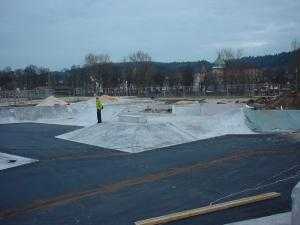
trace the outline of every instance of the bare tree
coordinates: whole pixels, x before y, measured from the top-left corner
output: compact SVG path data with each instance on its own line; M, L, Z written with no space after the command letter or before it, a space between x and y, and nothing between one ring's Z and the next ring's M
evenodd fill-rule
M297 51L295 50L299 49L299 44L297 40L298 39L295 39L291 41L291 51Z
M101 93L104 85L108 85L106 84L109 83L111 72L110 69L111 69L110 64L111 66L112 61L109 55L107 54L96 54L90 53L85 56L85 63L87 68L89 80L90 84L91 82L93 87L95 93L99 94ZM85 86L88 87L87 83Z
M98 55L90 53L85 56L85 61L86 65L90 66L94 65L99 64L111 63L112 61L109 55L107 54L98 54Z
M243 49L237 49L235 50L231 48L222 48L217 51L218 58L219 58L225 63L230 60L239 59L243 56Z
M223 77L219 77L225 86L225 88L228 94L229 89L230 85L232 87L234 84L239 83L244 83L246 82L244 81L249 79L245 79L243 72L244 67L242 63L239 59L241 59L243 55L243 49L235 49L237 50L230 48L222 48L224 49L219 49L217 53L218 55L216 62L222 65L216 65L218 66L222 66L223 68Z
M152 73L151 74L152 61L151 56L147 53L139 50L139 51L133 53L128 56L129 61L133 64L132 70L131 71L133 80L135 80L136 81L138 86L140 87L148 85L150 86Z
M128 57L131 62L138 63L142 63L151 62L151 56L147 53L140 50L136 52L135 52L128 56Z
M238 49L237 49L235 54L235 58L238 59L242 58L244 54L244 50L240 48Z
M94 54L90 53L85 56L85 62L87 66L88 64L88 66L97 64L97 56Z
M109 55L107 54L100 54L96 56L97 62L99 64L103 64L112 63L112 61Z

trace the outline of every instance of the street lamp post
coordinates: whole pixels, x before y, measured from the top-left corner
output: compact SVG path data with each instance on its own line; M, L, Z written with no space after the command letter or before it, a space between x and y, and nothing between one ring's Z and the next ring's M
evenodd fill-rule
M296 72L295 76L296 74L296 91L299 91L299 80L298 73L298 69L296 66L295 74Z

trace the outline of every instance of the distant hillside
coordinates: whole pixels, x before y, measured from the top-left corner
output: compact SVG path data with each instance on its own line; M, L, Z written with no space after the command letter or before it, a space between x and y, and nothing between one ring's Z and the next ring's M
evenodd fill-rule
M292 60L294 56L294 52L283 52L278 54L261 56L253 56L243 57L237 61L241 63L258 68L263 69L287 69ZM203 60L202 61L184 62L172 62L168 63L160 62L153 62L154 68L164 74L173 74L178 71L188 68L195 72L199 72L203 66L208 70L212 68L213 64L214 63ZM120 67L124 66L124 63L117 63Z
M192 62L176 62L166 63L158 62L154 62L154 67L156 67L156 69L160 71L164 71L167 74L171 74L177 72L175 71L180 71L186 69L184 68L189 68L193 71L196 72L200 71L203 66L207 69L209 69L211 68L213 64L207 61L203 60L202 61Z
M182 70L188 67L189 68L195 72L200 71L203 66L207 68L207 69L211 68L213 64L205 60L201 60L203 61L185 62L153 62L152 65L155 69L156 70L161 72L162 73L169 74L174 73L178 71ZM129 67L134 64L130 62L125 62L127 63L113 63L114 66L122 68L123 67Z
M292 60L293 56L294 56L294 52L281 52L283 53L272 55L259 56L253 57L254 56L244 57L239 60L239 61L246 64L256 66L254 67L267 69L274 68L287 68Z

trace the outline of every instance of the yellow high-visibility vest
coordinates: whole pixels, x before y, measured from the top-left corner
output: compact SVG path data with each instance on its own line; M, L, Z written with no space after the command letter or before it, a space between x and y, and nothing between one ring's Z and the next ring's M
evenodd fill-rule
M96 99L96 109L99 110L103 109L103 105L101 101L98 99Z

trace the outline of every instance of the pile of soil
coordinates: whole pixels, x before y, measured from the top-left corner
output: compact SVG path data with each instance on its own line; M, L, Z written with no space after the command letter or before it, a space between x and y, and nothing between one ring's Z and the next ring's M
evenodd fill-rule
M36 105L39 106L65 106L69 104L67 102L57 98L53 96L49 96L49 97L45 99L38 104Z
M250 106L252 106L256 108L271 109L300 109L300 92L293 92L282 95L277 96L279 97L262 97L254 100L252 99L251 99L246 103Z
M176 105L188 105L192 104L197 103L197 101L185 100L181 100L183 101L178 101L175 103L173 104Z
M106 102L115 102L119 101L119 98L117 97L107 95L103 95L99 97L100 100Z
M207 103L204 98L200 99L190 98L181 98L172 97L168 98L160 98L159 101L161 101L165 103L166 104L174 105L173 104L179 105L183 104L184 105L196 103L198 102L199 103Z

